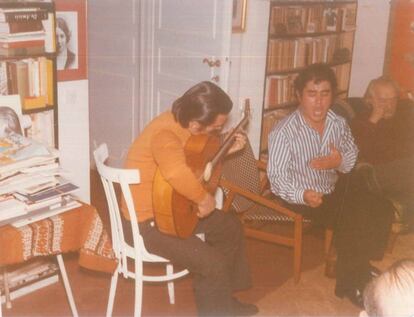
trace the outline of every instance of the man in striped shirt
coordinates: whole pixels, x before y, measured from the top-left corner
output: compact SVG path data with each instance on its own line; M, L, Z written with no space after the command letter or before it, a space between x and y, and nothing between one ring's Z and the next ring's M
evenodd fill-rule
M295 80L295 89L299 104L298 109L278 123L269 136L269 156L267 172L272 192L283 199L288 207L319 224L333 228L335 233L335 240L338 256L336 271L336 295L340 297L346 296L355 304L362 306L362 289L370 279L372 268L368 251L372 246L372 241L364 231L370 224L363 208L358 208L344 201L350 196L344 196L349 184L349 173L354 166L358 155L358 149L345 119L337 115L330 109L337 86L335 75L327 64L313 64L301 72Z

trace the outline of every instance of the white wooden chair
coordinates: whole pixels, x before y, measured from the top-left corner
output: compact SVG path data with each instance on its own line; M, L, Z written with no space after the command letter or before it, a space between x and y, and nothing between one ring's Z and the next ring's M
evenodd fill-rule
M111 316L115 297L118 275L122 274L124 278L135 278L135 295L134 316L141 316L143 288L143 282L168 282L168 291L170 303L174 304L175 300L174 295L174 285L172 281L188 274L188 270L184 270L174 273L172 264L166 259L148 252L145 247L139 229L133 201L130 189L130 184L140 184L140 178L139 170L133 169L123 169L106 166L105 161L108 157L108 152L107 145L103 142L94 152L94 156L98 172L102 181L107 201L109 211L111 228L113 249L119 262L116 270L112 276L107 309L107 316ZM130 224L132 229L133 241L133 246L129 245L125 240L124 231L122 224L119 202L123 199L125 201L130 218ZM166 274L154 276L145 275L143 271L143 266L145 262L162 263L166 268ZM133 259L135 272L128 270L127 263L128 258ZM121 188L122 197L118 199L114 185L119 184Z

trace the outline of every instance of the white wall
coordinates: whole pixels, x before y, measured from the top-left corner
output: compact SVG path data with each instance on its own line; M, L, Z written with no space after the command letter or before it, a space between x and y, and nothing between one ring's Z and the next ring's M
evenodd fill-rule
M354 97L359 97L363 95L370 80L382 75L384 62L388 27L390 6L390 0L358 0L358 6L357 25L353 55L353 60L350 85L349 96Z
M61 167L69 172L68 178L75 184L81 188L76 194L80 199L86 202L90 203L90 181L89 136L89 123L88 80L58 82L58 112L59 146Z
M267 41L269 10L269 0L250 0L247 4L247 10L246 27L245 32L238 34L234 34L232 38L232 63L230 77L230 94L236 107L242 109L245 98L250 98L251 108L251 118L248 130L248 136L255 154L258 158L260 144L261 122L262 114L264 85L266 58ZM235 87L235 81L237 81L238 88Z

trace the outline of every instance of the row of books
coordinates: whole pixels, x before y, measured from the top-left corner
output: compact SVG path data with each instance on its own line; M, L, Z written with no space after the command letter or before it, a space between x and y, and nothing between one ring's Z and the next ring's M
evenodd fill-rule
M327 35L315 37L309 37L286 39L269 39L267 70L269 72L275 72L286 71L304 67L313 63L321 62L330 63L338 63L348 61L351 57L353 41L353 32L348 32L338 35Z
M276 35L299 34L308 33L331 32L347 31L354 30L356 25L356 17L357 3L348 3L350 4L334 5L318 5L302 6L304 5L276 6L272 7L271 11L270 30L270 34Z
M281 107L286 104L291 103L295 100L294 81L298 74L288 74L286 75L274 75L266 77L266 85L265 100L264 109L269 109L279 107Z
M292 104L296 101L295 97L294 86L294 81L297 75L298 74L288 74L284 75L275 75L267 76L266 81L265 101L264 105L264 109L268 109L279 108ZM337 79L338 89L340 92L348 90L349 82L349 76L351 64L347 63L333 66L332 67ZM264 126L267 124L263 122Z
M30 54L42 54L46 52L51 53L55 52L56 48L55 29L54 14L45 9L33 7L25 8L0 8L0 56L9 57L15 57Z
M32 285L38 281L49 277L58 274L58 268L56 264L45 260L37 260L21 266L13 270L7 272L7 286L6 285L4 278L4 274L0 275L0 293L4 294L7 287L8 291L12 293L17 290L24 286Z
M21 226L76 207L81 205L70 195L79 188L70 182L64 177L65 173L60 167L58 163L58 151L12 131L8 131L0 140L0 225L11 224L15 226Z
M27 58L19 60L14 60L0 61L0 95L5 95L20 94L23 109L26 110L39 108L54 104L54 86L53 61L43 56L35 58Z

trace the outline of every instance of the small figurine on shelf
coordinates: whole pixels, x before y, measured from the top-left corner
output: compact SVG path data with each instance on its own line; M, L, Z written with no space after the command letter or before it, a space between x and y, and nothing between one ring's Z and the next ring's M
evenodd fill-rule
M0 106L0 137L4 137L7 133L11 131L17 133L21 133L22 130L20 125L19 118L15 111L12 108L4 106Z

